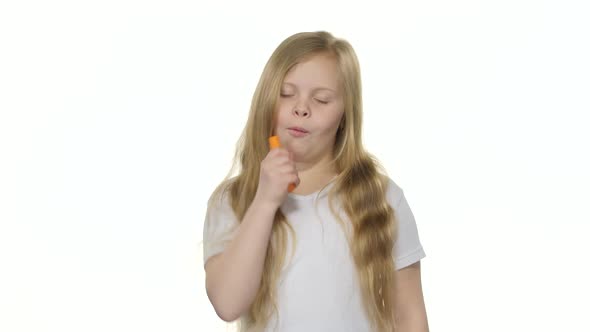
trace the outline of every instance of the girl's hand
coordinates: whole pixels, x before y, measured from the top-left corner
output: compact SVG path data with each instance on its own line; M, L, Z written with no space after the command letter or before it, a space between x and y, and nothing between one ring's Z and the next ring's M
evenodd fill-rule
M278 208L285 199L288 193L288 188L290 183L294 183L298 186L300 181L295 167L295 163L290 152L284 148L279 147L270 150L266 157L261 163L259 181L256 197L262 201L269 203L274 207Z

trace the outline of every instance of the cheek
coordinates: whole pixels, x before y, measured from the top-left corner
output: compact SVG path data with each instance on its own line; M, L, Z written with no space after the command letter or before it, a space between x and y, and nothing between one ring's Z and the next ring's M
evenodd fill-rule
M327 120L326 122L328 127L330 131L334 131L337 130L340 125L343 115L343 110L339 108L336 109L332 110L331 109L330 115Z
M329 119L324 119L321 123L316 129L317 136L320 136L322 140L331 140L335 135L338 129L339 123L339 119L335 119L331 118Z
M285 107L284 105L278 107L275 112L275 118L276 124L280 125L284 124L288 117L289 113L287 107Z
M284 101L278 104L276 110L277 119L280 119L284 121L292 121L293 117L293 110L296 106L295 103L287 100L284 100ZM313 115L318 110L315 110L312 106L311 110Z

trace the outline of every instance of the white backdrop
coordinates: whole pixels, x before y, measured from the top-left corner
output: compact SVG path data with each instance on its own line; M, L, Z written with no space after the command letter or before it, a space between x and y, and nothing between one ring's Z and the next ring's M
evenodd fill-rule
M590 274L583 253L590 253L588 242L590 168L588 119L590 86L589 7L586 1L475 1L453 0L385 3L327 1L286 3L251 1L211 5L193 1L4 1L0 6L0 331L225 331L229 328L214 313L205 293L201 240L207 197L229 169L234 146L244 124L255 85L270 54L281 41L295 32L325 30L350 41L361 61L365 115L365 143L403 189L415 216L427 256L422 262L424 292L431 331L590 331L588 320Z

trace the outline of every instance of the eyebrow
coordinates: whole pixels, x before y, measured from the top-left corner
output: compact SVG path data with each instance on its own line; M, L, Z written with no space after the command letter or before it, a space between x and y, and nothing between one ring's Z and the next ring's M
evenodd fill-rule
M336 91L332 89L327 87L320 86L315 88L311 91L322 90L326 90L331 91L335 93L336 93ZM288 82L284 82L283 84L287 85L291 85L297 87L295 84Z

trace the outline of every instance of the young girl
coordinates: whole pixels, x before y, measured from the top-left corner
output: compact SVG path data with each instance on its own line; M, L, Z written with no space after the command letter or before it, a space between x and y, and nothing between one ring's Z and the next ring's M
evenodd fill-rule
M429 331L421 287L420 260L426 256L419 239L415 221L402 189L387 176L374 157L365 150L361 141L362 113L360 69L355 52L348 42L323 31L294 34L282 42L267 62L253 97L248 120L236 152L240 170L236 176L229 175L218 187L209 200L203 236L207 294L217 314L225 321L239 320L241 331L340 331ZM279 136L281 147L270 150L268 140L271 135Z

